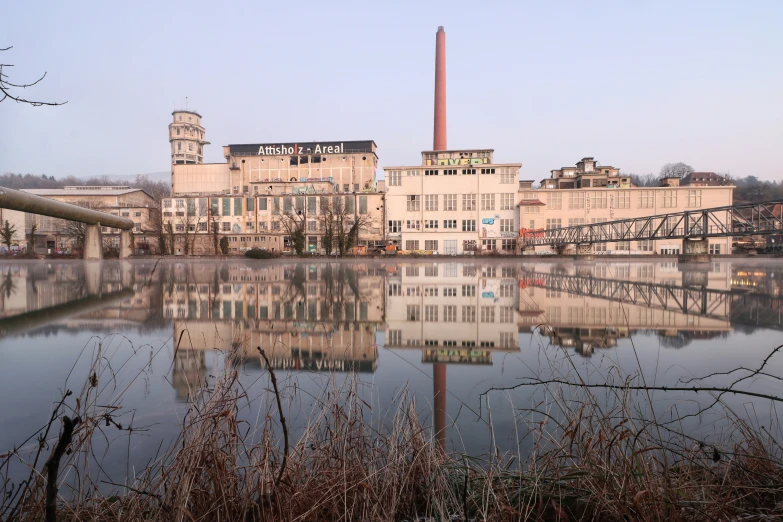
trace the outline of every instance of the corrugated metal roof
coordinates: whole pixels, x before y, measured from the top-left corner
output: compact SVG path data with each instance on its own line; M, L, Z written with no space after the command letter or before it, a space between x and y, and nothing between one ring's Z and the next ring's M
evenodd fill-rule
M135 188L130 188L128 189L95 189L85 190L63 189L21 189L21 191L35 195L44 196L117 196L137 192L144 192L143 189Z

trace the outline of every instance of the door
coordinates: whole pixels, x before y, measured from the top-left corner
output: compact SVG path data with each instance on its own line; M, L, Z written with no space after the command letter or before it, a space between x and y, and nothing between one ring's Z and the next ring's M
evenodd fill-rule
M447 255L456 255L457 253L457 240L445 240L444 243L444 254Z

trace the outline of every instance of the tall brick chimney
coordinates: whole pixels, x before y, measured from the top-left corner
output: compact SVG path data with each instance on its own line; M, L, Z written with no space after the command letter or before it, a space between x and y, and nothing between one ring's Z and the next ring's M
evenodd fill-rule
M433 150L447 150L446 109L446 34L443 26L439 26L436 35L435 87L434 106L434 125Z

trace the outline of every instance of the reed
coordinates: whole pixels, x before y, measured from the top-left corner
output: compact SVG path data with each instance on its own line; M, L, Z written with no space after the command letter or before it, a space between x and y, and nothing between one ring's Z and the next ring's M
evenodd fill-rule
M783 462L780 445L768 429L753 426L726 410L730 424L719 444L695 440L675 424L658 421L644 395L637 382L598 391L574 381L566 385L541 380L542 401L518 413L532 442L532 451L474 457L444 450L422 418L414 399L404 391L383 414L362 398L357 379L329 380L301 432L289 440L280 398L292 393L292 385L248 388L241 386L231 357L210 387L196 389L176 441L126 484L107 485L95 470L95 445L107 426L120 431L134 429L116 422L117 403L99 405L97 391L104 371L96 367L78 397L64 397L52 416L53 432L66 414L79 418L61 462L56 521L178 521L247 520L260 521L545 520L656 521L725 520L773 520L783 518ZM47 480L40 459L23 459L21 449L0 456L0 485L4 485L0 516L3 521L47 520ZM31 475L23 484L11 484L8 474L10 460L27 462ZM251 425L241 413L252 407L259 408L258 421ZM60 437L48 437L62 450ZM256 396L267 398L258 406Z

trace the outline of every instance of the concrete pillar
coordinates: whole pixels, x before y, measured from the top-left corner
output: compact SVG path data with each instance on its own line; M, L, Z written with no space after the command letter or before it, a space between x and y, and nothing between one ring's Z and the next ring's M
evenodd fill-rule
M84 260L102 260L102 245L101 228L100 224L92 225L89 224L85 225L84 248Z
M595 258L592 244L588 243L589 244L576 244L576 258L583 261L594 260Z
M130 262L126 261L121 261L120 264L121 277L121 281L123 289L132 289L135 281L133 267Z
M133 255L132 247L131 242L131 230L121 230L120 234L119 253L119 259L125 259Z
M683 253L678 256L678 261L681 263L709 263L711 260L708 250L709 246L709 240L706 238L702 238L698 239L683 239Z
M102 292L103 270L103 261L96 262L92 262L84 263L84 273L85 287L89 296L100 296Z

